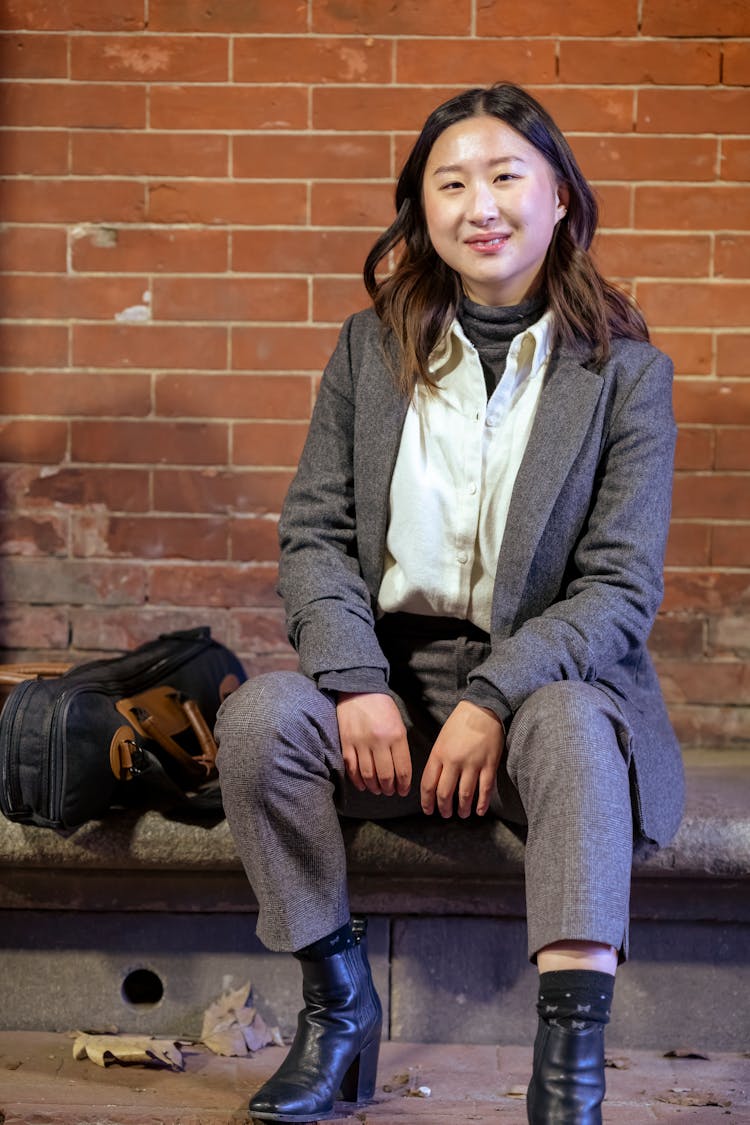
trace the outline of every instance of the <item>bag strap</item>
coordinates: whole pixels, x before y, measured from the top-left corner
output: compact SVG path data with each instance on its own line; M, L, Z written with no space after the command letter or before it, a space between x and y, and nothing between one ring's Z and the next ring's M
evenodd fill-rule
M196 701L188 699L175 689L163 684L133 697L117 700L116 709L143 738L153 740L175 759L196 781L204 782L214 773L217 747L211 731ZM179 745L173 736L191 727L201 749L201 755L192 756Z
M73 665L69 663L23 662L17 663L0 664L0 685L12 686L28 680L57 677L68 671Z

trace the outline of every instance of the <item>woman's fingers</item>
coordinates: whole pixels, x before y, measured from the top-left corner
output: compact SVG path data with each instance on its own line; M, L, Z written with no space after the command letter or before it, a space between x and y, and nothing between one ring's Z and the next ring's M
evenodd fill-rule
M360 791L366 790L377 795L407 794L411 783L411 760L406 731L400 714L392 697L379 693L363 694L359 693L351 694L340 693L337 708L337 714L342 752L348 776Z

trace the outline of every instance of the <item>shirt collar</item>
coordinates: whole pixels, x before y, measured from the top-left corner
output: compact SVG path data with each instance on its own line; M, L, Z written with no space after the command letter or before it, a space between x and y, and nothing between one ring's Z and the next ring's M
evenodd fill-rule
M533 349L529 357L529 364L535 371L539 370L551 351L551 340L554 317L552 310L548 309L537 321L515 337L510 346L511 350L517 350L518 354L528 347ZM473 345L466 335L457 318L452 323L444 336L430 355L428 367L431 375L435 375L446 365L453 355L454 348L460 348L462 352L475 350Z

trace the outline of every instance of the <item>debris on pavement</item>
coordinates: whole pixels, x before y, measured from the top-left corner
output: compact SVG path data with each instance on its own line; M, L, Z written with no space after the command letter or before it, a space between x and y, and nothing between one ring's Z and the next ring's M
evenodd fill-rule
M251 1003L251 983L247 982L237 989L225 993L207 1008L204 1015L200 1042L217 1055L235 1057L246 1057L271 1044L285 1046L278 1027L269 1028L257 1010Z
M415 1097L426 1098L431 1096L431 1088L421 1082L418 1068L412 1067L408 1071L397 1074L388 1082L383 1085L382 1090L387 1093L395 1093L405 1097Z
M710 1055L695 1050L691 1048L677 1048L665 1052L663 1057L668 1058L694 1059L710 1061Z
M148 1036L106 1035L94 1035L77 1032L73 1046L73 1057L77 1060L83 1060L87 1058L99 1066L104 1067L114 1063L125 1065L150 1065L165 1066L176 1071L183 1070L183 1057L175 1041L167 1039L158 1039Z
M630 1059L626 1056L613 1057L605 1056L604 1064L605 1068L620 1069L629 1069L632 1064Z
M715 1106L723 1108L731 1107L731 1100L719 1098L713 1093L684 1088L673 1088L666 1092L655 1095L655 1101L687 1107L702 1107Z

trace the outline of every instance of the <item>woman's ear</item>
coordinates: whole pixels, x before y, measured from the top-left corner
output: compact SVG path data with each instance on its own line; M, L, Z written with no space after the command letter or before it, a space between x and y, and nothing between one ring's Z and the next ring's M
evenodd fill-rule
M556 195L556 221L559 221L566 215L569 203L570 195L569 188L566 183L562 182L557 184Z

